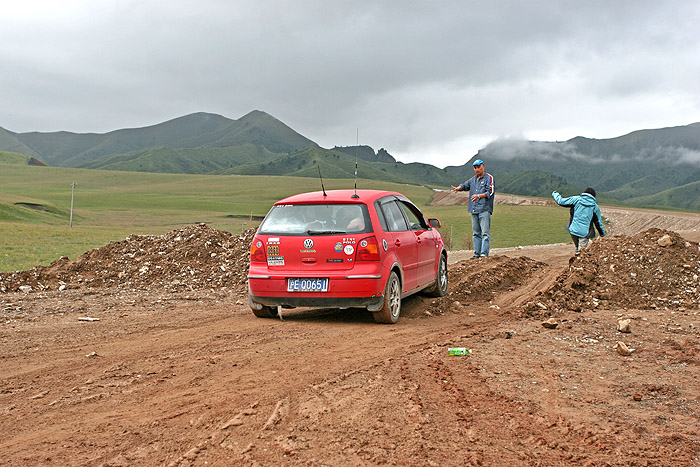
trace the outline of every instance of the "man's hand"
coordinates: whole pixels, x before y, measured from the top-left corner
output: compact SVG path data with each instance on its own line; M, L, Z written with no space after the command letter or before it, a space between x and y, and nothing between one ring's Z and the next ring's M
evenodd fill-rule
M480 195L479 194L475 194L471 196L471 197L472 202L475 202L478 198L479 200Z
M460 191L460 187L459 186L455 187L457 186L451 186L451 188L453 192L457 192Z

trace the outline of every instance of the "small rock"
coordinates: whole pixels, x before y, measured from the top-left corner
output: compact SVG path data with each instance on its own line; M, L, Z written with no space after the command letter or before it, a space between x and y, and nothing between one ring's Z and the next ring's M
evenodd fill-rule
M548 329L555 329L560 324L553 318L549 318L549 319L543 322L542 321L542 326Z
M47 390L44 391L31 397L31 399L39 399L44 398L47 394L48 396L49 391Z
M30 286L26 285L18 287L20 288L18 289L26 294L29 293L33 291L33 288Z
M636 401L641 401L642 399L642 395L638 393L634 393L633 395L633 399Z
M221 430L225 430L231 427L244 425L244 423L240 414L238 414L228 421L222 425Z
M666 235L662 236L657 242L659 246L663 247L667 247L673 244L673 240L671 238L667 233Z
M617 324L617 328L618 332L625 333L630 333L631 331L630 327L631 321L630 319L620 319Z
M615 349L617 353L623 356L629 356L632 354L632 350L628 348L626 344L620 341L619 340L616 344Z
M505 330L500 332L499 331L498 337L506 339L510 339L517 333L513 330Z
M547 306L540 302L537 302L537 306L541 309L543 310L547 310Z

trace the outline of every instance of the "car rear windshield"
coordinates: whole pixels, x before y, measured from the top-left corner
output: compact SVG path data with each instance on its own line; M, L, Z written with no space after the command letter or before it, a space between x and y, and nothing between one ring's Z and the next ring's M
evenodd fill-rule
M258 229L258 233L266 235L326 235L370 232L371 228L367 208L364 204L290 204L288 205L275 205L267 215Z

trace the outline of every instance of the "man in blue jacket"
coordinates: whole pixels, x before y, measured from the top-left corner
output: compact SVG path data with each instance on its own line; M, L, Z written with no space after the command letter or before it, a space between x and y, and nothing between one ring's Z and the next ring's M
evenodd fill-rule
M472 178L457 186L452 186L453 192L470 190L470 195L468 203L468 212L472 214L472 222L474 254L473 258L488 257L490 248L490 224L493 211L495 189L493 176L485 172L485 167L484 162L480 159L476 159L473 163L473 167L475 174Z
M595 237L594 225L602 237L606 235L605 231L602 224L602 218L600 210L595 197L596 193L594 189L589 187L585 189L581 195L564 198L556 191L551 194L558 205L572 208L572 215L567 226L574 243L576 250L576 254L588 245L589 239Z

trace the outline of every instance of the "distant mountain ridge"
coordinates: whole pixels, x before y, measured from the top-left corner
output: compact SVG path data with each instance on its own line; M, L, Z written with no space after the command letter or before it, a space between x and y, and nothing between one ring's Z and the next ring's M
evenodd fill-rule
M200 112L181 117L148 127L116 130L105 134L60 132L46 133L33 132L16 134L3 130L5 138L0 140L1 148L10 151L27 153L21 148L28 149L32 155L51 165L66 167L81 167L114 156L161 147L179 149L235 147L241 145L251 144L262 147L273 153L286 153L317 145L311 140L300 135L283 123L262 111L253 111L237 120L232 120L219 115ZM9 148L5 140L15 143Z
M668 207L700 210L700 123L668 128L637 131L611 139L592 139L579 136L563 142L496 140L486 146L463 165L441 169L429 164L415 163L405 164L397 160L383 148L376 152L369 146L336 146L328 150L263 111L255 110L236 120L209 113L199 112L147 127L122 129L106 133L36 132L16 133L0 128L0 150L27 156L27 159L5 156L5 160L23 160L55 166L113 170L203 174L286 175L316 177L320 167L324 178L353 178L358 160L358 177L447 188L473 176L471 161L479 157L486 162L487 171L496 176L496 191L535 196L547 196L555 188L568 196L588 185L594 187L603 199L639 206Z

